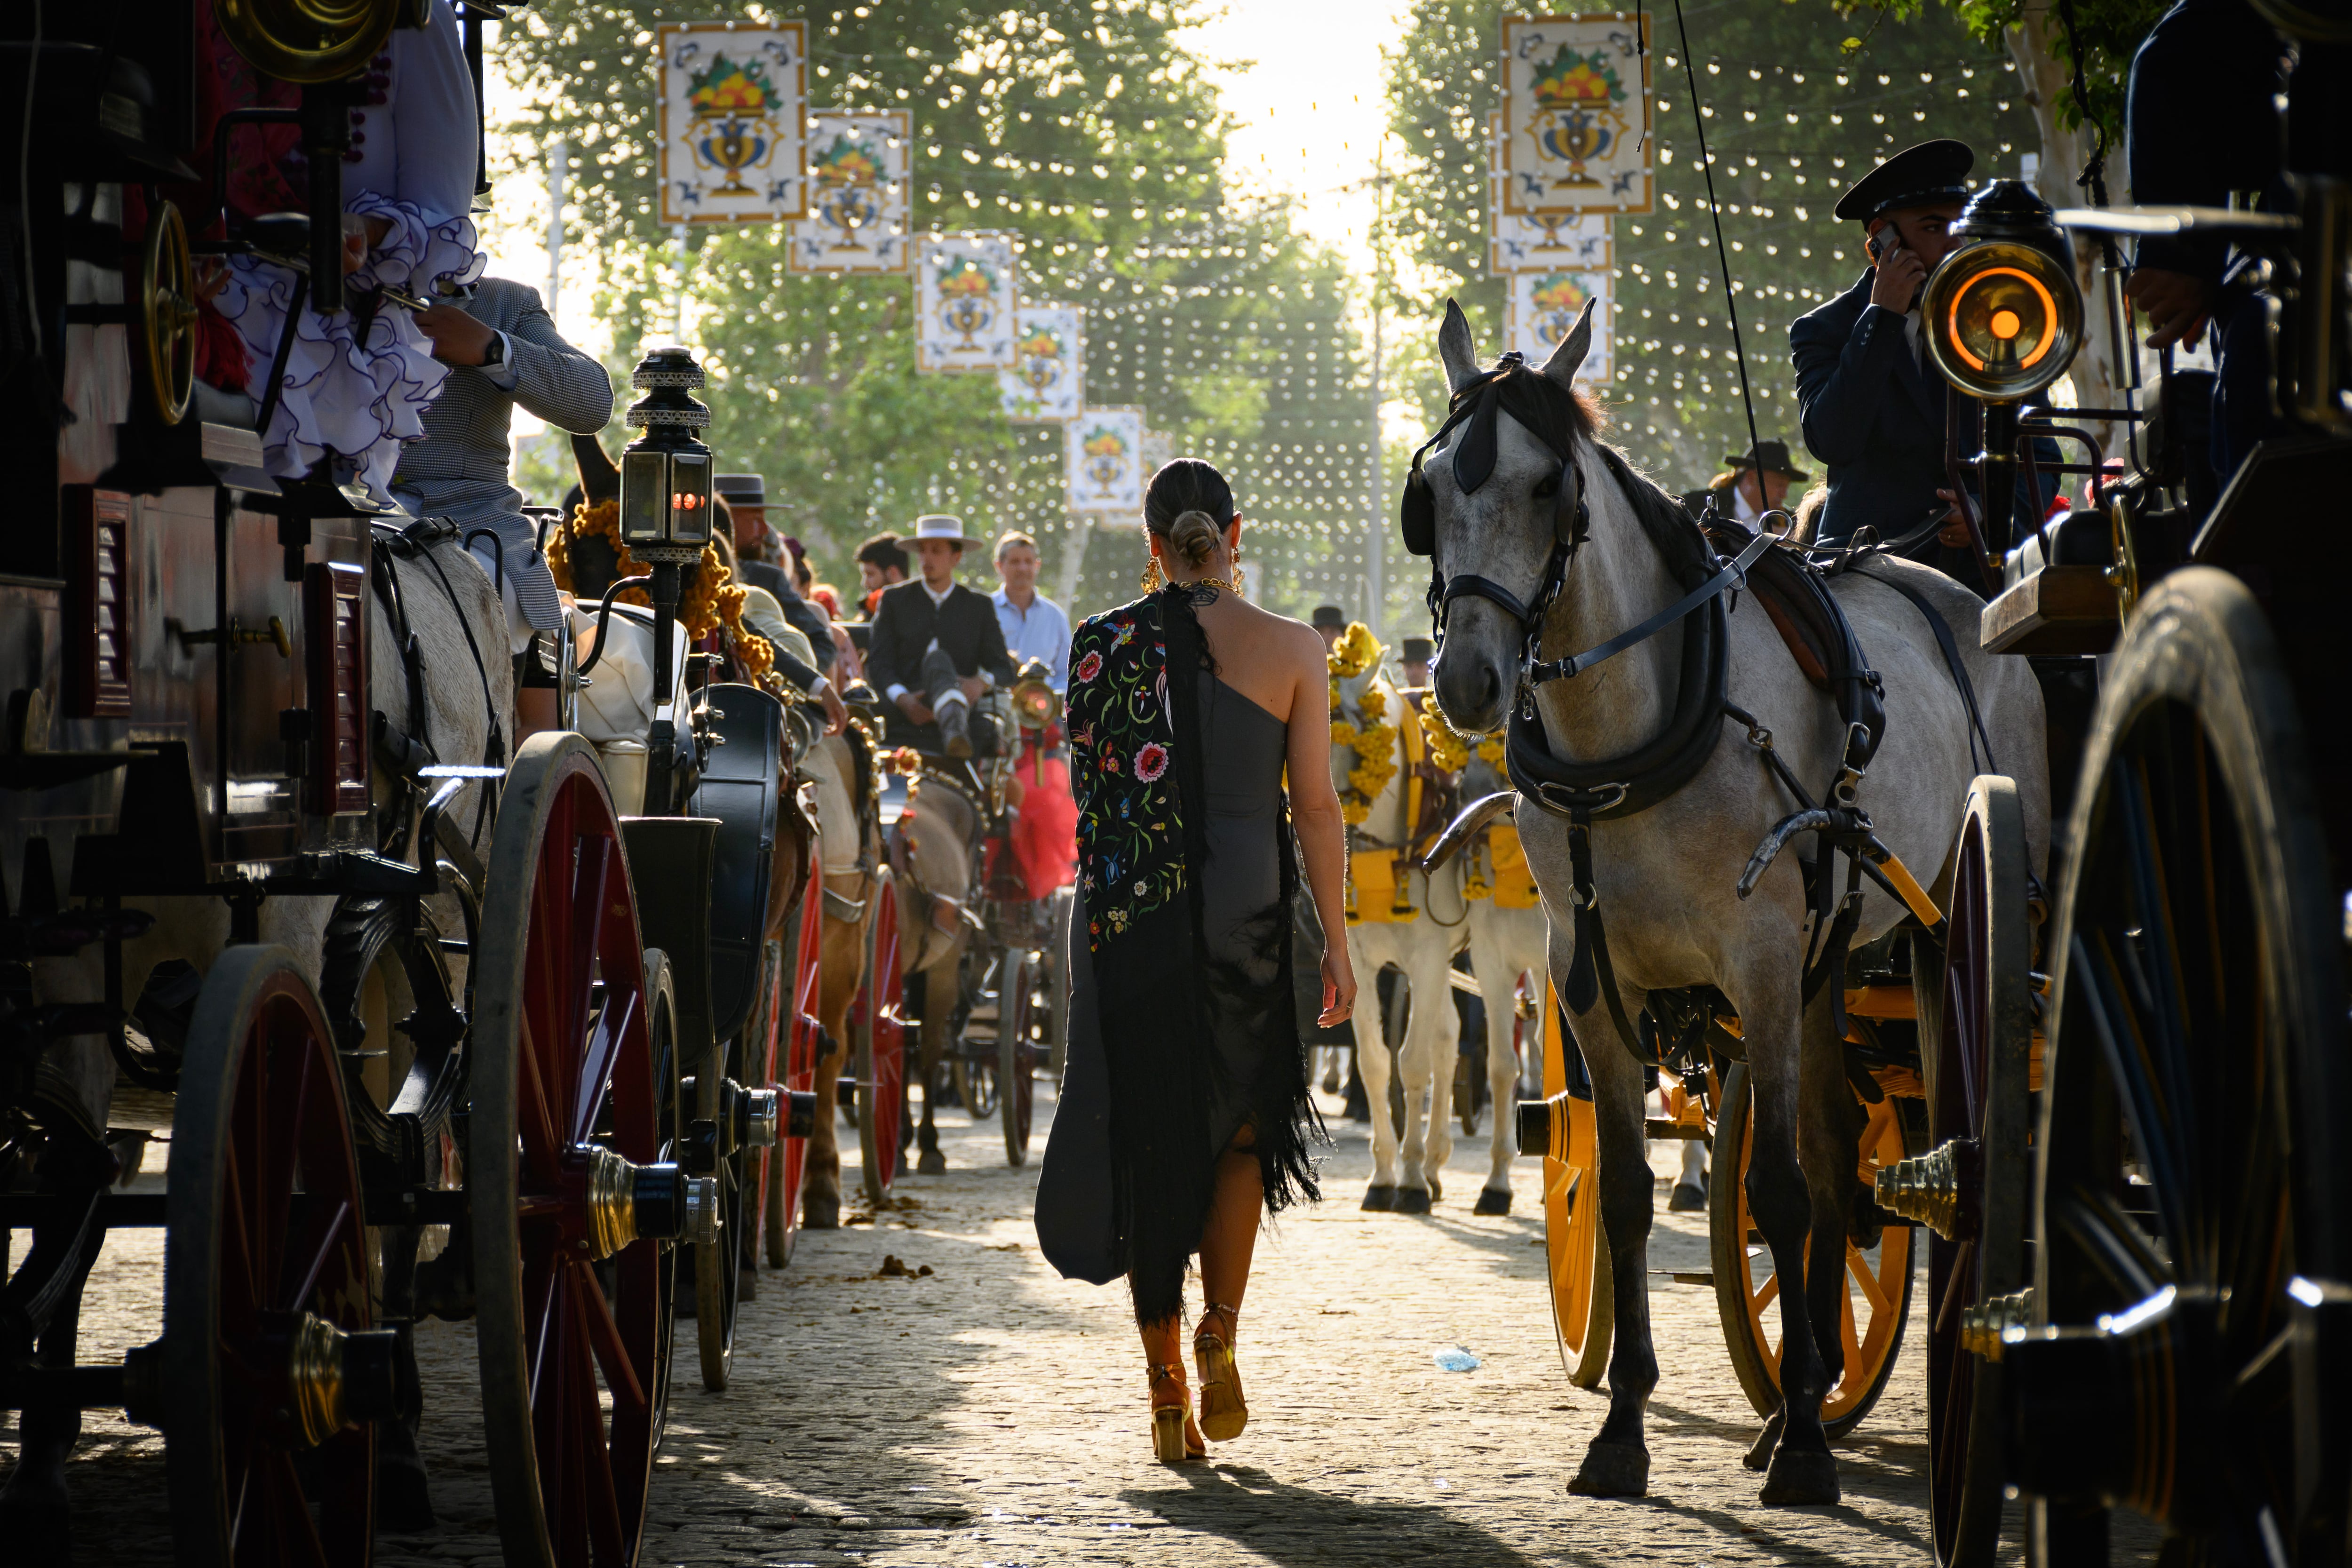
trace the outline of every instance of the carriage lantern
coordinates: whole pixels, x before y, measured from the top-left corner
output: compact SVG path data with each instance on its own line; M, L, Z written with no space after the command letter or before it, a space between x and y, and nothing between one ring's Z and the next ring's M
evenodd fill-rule
M1965 241L1946 257L1927 281L1922 302L1929 352L1938 371L1955 389L1985 404L1984 445L1980 458L1986 544L1996 552L2006 547L2015 491L2018 405L2063 374L2081 342L2084 313L2070 241L2054 222L2053 209L2019 181L1999 179L1971 199L1952 231Z
M643 433L624 450L620 462L620 524L623 542L633 553L652 563L649 595L655 612L655 668L656 717L648 735L646 810L650 815L668 815L672 807L672 755L677 732L667 694L673 689L671 631L681 596L683 569L700 561L713 529L712 454L695 433L709 425L710 410L691 395L705 384L704 373L686 348L672 345L655 348L639 363L631 384L646 395L626 411L625 421Z
M622 452L621 462L621 536L631 551L647 561L682 565L698 560L713 529L712 454L695 433L709 425L711 411L691 395L705 384L705 374L686 347L666 346L651 350L633 373L632 386L646 394L625 412L625 422L643 433Z

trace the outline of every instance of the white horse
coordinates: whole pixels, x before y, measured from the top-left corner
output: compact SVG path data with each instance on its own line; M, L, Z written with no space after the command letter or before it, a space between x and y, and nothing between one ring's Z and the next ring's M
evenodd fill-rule
M1522 1064L1514 1047L1514 1024L1522 976L1532 976L1538 997L1542 995L1548 952L1548 922L1541 906L1507 909L1495 894L1498 889L1468 900L1468 950L1484 1005L1487 1040L1486 1068L1492 1110L1489 1173L1473 1211L1481 1215L1507 1215L1511 1205L1510 1167L1517 1151L1514 1111L1523 1071L1540 1083L1540 1026L1530 1032L1531 1059ZM1492 763L1474 756L1463 770L1461 797L1466 804L1508 787ZM1496 823L1490 830L1490 840L1510 831L1507 823Z
M1846 1220L1854 1201L1856 1118L1831 1008L1835 983L1802 999L1808 912L1795 844L1740 898L1735 892L1753 849L1797 805L1738 723L1694 710L1696 722L1718 729L1685 783L1641 809L1589 822L1591 888L1628 1019L1656 988L1717 986L1739 1016L1754 1094L1748 1198L1780 1279L1809 1281L1782 1299L1781 1409L1758 1445L1766 1504L1830 1503L1840 1496L1819 1405L1838 1379ZM1436 572L1457 577L1433 683L1444 714L1464 733L1501 730L1521 698L1524 623L1492 593L1539 606L1558 539L1575 539L1558 595L1540 615L1539 658L1582 652L1666 609L1710 566L1686 515L1597 441L1598 413L1570 392L1590 342L1589 311L1541 368L1511 367L1515 386L1469 392L1499 405L1453 427L1426 458ZM1908 587L1949 625L1980 707L1996 768L2015 777L2035 868L2047 860L2048 791L2041 696L2027 664L1978 650L1976 597L1927 567L1881 557L1834 576L1832 589L1885 690L1883 736L1858 794L1881 844L1942 887L1976 760L1967 712L1921 606L1889 584ZM1571 821L1523 798L1517 825L1551 921L1551 969L1594 1081L1602 1213L1615 1295L1609 1413L1570 1489L1588 1496L1645 1491L1644 1408L1658 1378L1645 1300L1653 1182L1643 1152L1643 1066L1618 1038L1604 984L1574 1006ZM1533 685L1534 718L1520 728L1546 768L1586 767L1629 756L1670 732L1684 692L1685 625L1679 623L1577 676ZM1831 698L1807 682L1769 618L1745 595L1736 613L1697 612L1728 643L1725 700L1757 718L1811 796L1826 797L1847 733ZM1451 391L1461 395L1481 374L1466 320L1450 306L1438 342ZM1856 946L1895 928L1905 907L1870 881L1862 883ZM1508 410L1531 410L1535 429Z
M1372 1113L1374 1171L1362 1208L1423 1214L1442 1195L1441 1173L1453 1150L1449 1110L1461 1024L1452 998L1451 964L1470 938L1459 866L1446 867L1433 879L1407 860L1398 889L1413 912L1402 919L1385 919L1398 904L1388 889L1356 889L1360 920L1347 928L1350 959L1365 990L1353 1016L1357 1062ZM1393 855L1409 841L1407 770L1401 765L1372 795L1363 820L1350 831L1352 873L1373 865L1395 865ZM1404 699L1379 676L1376 659L1357 675L1339 679L1342 722L1356 730L1415 722ZM1383 1010L1377 1002L1376 977L1389 965L1402 973L1412 1004L1394 1064L1402 1086L1403 1121L1402 1142L1389 1114L1391 1061ZM1353 744L1335 742L1332 756L1335 781L1345 797L1363 760ZM1387 747L1391 763L1402 763L1402 731Z

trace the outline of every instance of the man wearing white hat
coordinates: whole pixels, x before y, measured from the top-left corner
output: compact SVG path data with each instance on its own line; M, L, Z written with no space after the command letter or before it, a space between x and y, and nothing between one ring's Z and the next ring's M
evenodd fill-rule
M960 760L972 755L968 707L993 682L1009 685L1016 675L993 605L988 597L958 584L954 574L966 542L960 518L934 513L918 518L913 534L900 541L914 547L921 575L885 589L876 610L866 662L868 679L898 710L890 719L888 740Z

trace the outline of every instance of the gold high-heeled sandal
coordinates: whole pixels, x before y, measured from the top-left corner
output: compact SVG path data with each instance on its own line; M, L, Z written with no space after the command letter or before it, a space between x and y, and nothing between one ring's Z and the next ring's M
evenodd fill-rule
M1209 1440L1226 1441L1238 1437L1245 1427L1248 1414L1231 1342L1237 1334L1238 1309L1212 1303L1192 1342L1201 1386L1199 1422L1202 1433ZM1221 1314L1226 1321L1226 1331L1222 1337L1211 1328L1209 1317Z
M1156 1458L1162 1463L1174 1464L1202 1457L1189 1450L1184 1430L1190 1412L1188 1399L1167 1405L1155 1404L1151 1410L1152 1439ZM1183 1368L1181 1363L1150 1363L1148 1374L1154 1384L1165 1378L1182 1387Z

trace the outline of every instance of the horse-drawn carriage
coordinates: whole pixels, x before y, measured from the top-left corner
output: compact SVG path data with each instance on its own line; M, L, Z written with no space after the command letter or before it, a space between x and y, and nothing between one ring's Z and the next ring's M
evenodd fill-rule
M264 471L274 386L254 400L199 379L199 257L299 279L283 325L424 305L402 289L345 282L342 171L367 71L397 25L458 26L446 12L382 0L277 32L275 11L143 1L2 23L0 116L45 138L12 199L8 341L37 345L5 385L6 462L26 515L0 605L8 701L0 826L8 884L6 1039L0 1047L0 1228L31 1232L0 1295L0 1401L18 1410L23 1449L5 1499L14 1547L47 1561L65 1554L64 1463L85 1408L111 1405L163 1430L177 1552L185 1562L367 1562L378 1518L425 1511L413 1331L425 1319L471 1320L499 1525L511 1563L634 1561L667 1400L674 1321L690 1309L706 1384L720 1388L778 1142L809 1120L807 961L780 940L813 864L788 775L812 726L767 689L710 679L720 655L689 653L674 629L679 590L710 532L710 461L683 350L647 357L619 496L621 537L651 568L513 661L500 586L456 526L390 509L353 473ZM163 1227L163 1336L110 1363L77 1355L82 1288L110 1227ZM290 126L306 155L307 210L250 218L222 207L230 127ZM643 729L594 744L572 728L587 694L636 693ZM230 52L281 108L223 106L198 76ZM551 685L563 727L515 742L518 689ZM131 1184L146 1130L166 1133L163 1181ZM650 592L643 614L613 603L632 585Z
M2352 478L2347 419L2345 169L2308 98L2341 86L2297 73L2285 118L2297 212L2095 208L2055 214L2014 182L1996 182L1972 200L1923 297L1928 349L1948 383L1983 409L1983 452L1951 458L1967 531L2000 591L1958 640L1931 615L1973 732L2017 778L1970 746L1944 787L1963 802L1926 889L1856 831L1847 890L1867 875L1903 907L1909 986L1869 972L1892 951L1858 944L1842 964L1844 1075L1864 1114L1821 1123L1862 1131L1843 1218L1849 1268L1783 1322L1828 1363L1792 1402L1769 1356L1755 1378L1757 1258L1739 1190L1777 1202L1770 1181L1727 1175L1762 1155L1752 1077L1761 1049L1718 993L1649 988L1638 1025L1610 1010L1609 944L1642 922L1620 908L1603 934L1591 868L1601 840L1588 781L1545 779L1537 755L1521 786L1571 817L1564 899L1577 931L1554 956L1595 1079L1623 1077L1629 1049L1691 1090L1688 1123L1717 1140L1713 1278L1743 1384L1770 1424L1754 1458L1774 1464L1766 1500L1801 1500L1817 1464L1780 1472L1797 1421L1858 1418L1893 1363L1914 1279L1907 1225L1924 1232L1931 1523L1939 1563L1991 1562L2005 1494L2022 1497L2029 1561L2106 1562L2112 1510L2137 1512L2165 1534L2164 1560L2341 1563L2352 1485L2352 1416L2345 1410L2352 1163L2334 1126L2347 1087L2342 951L2347 847L2344 701L2334 678L2341 545L2316 510ZM2103 247L2116 364L2132 367L2116 237L2197 232L2228 238L2273 300L2274 425L2201 516L2188 507L2178 454L2148 428L2160 409L2176 442L2185 389L2159 388L2145 406L2022 413L2022 402L2063 374L2084 330L2068 228ZM1543 1154L1555 1311L1571 1376L1598 1381L1633 1219L1610 1200L1607 1095L1573 1081L1573 1048L1522 1114L1523 1148ZM1611 1364L1612 1408L1578 1489L1633 1490L1646 1342ZM2013 503L2036 434L2087 444L2092 504L2038 525ZM1540 613L1528 618L1522 679L1571 676L1707 605L1707 594L1588 653L1555 658ZM2340 9L2261 5L2311 66L2343 32ZM2028 659L2047 716L2046 755L2001 734ZM2080 424L2114 419L2131 432L2120 478ZM1826 1138L1805 1161L1816 1196L1848 1181ZM1772 850L1836 817L1835 804L1766 841ZM1766 592L1742 541L1727 581ZM1877 829L1918 808L1899 778ZM1869 552L1816 552L1833 577ZM1726 704L1774 767L1755 718ZM1834 923L1845 900L1800 905ZM2078 698L2095 686L2095 710L2077 731Z

